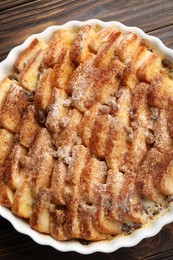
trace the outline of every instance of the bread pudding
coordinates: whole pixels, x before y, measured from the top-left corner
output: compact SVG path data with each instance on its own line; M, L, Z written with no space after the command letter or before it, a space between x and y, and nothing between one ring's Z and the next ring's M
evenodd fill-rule
M54 239L63 241L75 239L82 241L92 241L109 240L118 236L125 236L148 224L168 208L173 196L173 90L172 65L170 61L157 52L149 42L133 32L125 32L113 26L103 28L98 25L87 24L82 26L69 29L58 29L48 43L35 38L18 57L14 65L13 71L4 78L0 84L0 204L11 209L12 213L27 220L33 229L45 234L50 234Z

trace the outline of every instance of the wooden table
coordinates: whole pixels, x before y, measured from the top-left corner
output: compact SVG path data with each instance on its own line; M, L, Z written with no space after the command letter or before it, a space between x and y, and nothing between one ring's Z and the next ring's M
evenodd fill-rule
M29 35L40 32L50 25L57 24L62 24L70 20L87 20L91 18L97 18L105 21L116 20L130 26L138 26L146 32L152 35L159 37L168 47L173 48L173 1L169 0L147 0L143 1L137 0L85 0L81 1L73 0L21 0L0 0L0 62L4 59L12 48L17 45L22 43ZM9 222L0 217L0 259L61 259L118 259L122 260L137 259L173 259L173 223L165 226L159 234L152 238L146 239L131 249L123 248L113 253L109 254L96 253L89 256L83 256L73 252L65 253L61 253L50 247L38 245L27 236L17 233L13 228Z

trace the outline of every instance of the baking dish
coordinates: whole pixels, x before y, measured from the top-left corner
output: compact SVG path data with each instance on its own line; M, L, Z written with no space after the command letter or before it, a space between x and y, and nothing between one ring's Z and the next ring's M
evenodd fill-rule
M122 247L130 247L135 245L143 239L148 237L153 236L158 233L163 226L173 221L173 207L170 203L170 208L165 213L161 215L149 225L145 226L142 228L133 232L131 235L125 236L116 237L110 241L94 242L87 245L82 245L80 242L76 241L60 242L55 240L49 236L41 234L31 229L29 225L26 222L15 216L6 208L0 206L0 215L6 219L9 220L16 230L20 232L28 235L35 241L40 244L44 245L48 245L60 251L74 251L83 254L88 254L96 252L106 252L104 253L112 252ZM40 34L31 35L24 43L19 46L15 47L9 54L5 60L0 64L0 81L12 70L14 62L19 55L31 42L35 37L46 42L51 38L54 32L61 28L80 27L85 24L98 25L102 27L114 26L120 30L124 31L128 31L136 33L142 38L147 39L150 43L153 49L160 53L163 57L172 61L172 57L173 51L165 46L160 40L153 36L149 36L142 31L138 28L134 27L128 27L118 22L110 21L112 22L104 22L96 19L92 19L84 22L76 21L71 21L63 25L59 26L53 26L49 27Z

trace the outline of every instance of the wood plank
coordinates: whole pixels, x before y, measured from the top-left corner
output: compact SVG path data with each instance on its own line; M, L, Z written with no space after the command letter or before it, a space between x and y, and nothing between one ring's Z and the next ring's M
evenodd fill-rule
M37 0L30 0L32 1L27 0L18 0L14 1L8 0L4 0L6 1L1 1L0 10L0 12L8 9L18 7L19 5L23 5L27 3L33 1L31 2L35 1Z
M58 21L63 24L68 18L72 19L85 20L92 18L96 18L101 19L105 21L113 20L117 20L125 23L128 25L136 25L148 32L155 29L172 24L172 12L173 2L170 0L165 0L164 5L162 0L149 1L151 0L142 1L134 0L129 1L123 0L114 1L110 0L105 1L87 0L82 2L73 0L58 1L54 0L50 1L46 0L36 0L30 2L27 6L23 5L20 6L12 12L9 10L1 13L1 24L8 22L7 27L15 26L17 25L12 22L16 21L16 15L18 20L25 17L25 21L22 19L22 24L29 21L35 22L35 17L39 21L46 21L48 16ZM45 15L45 9L46 11L46 18ZM165 17L165 12L166 14L166 20ZM21 24L21 21L18 23Z
M37 0L35 1L31 1L25 5L20 5L16 8L12 8L1 12L1 24L0 33L2 50L0 60L2 61L13 47L23 42L31 34L40 32L47 27L54 24L62 24L70 20L76 19L81 20L86 20L92 18L96 18L104 20L104 21L117 20L131 26L138 26L146 32L149 32L172 24L172 17L173 1L169 0L164 0L164 6L162 0L148 1L139 1L135 0L129 1L123 0L119 0L115 2L111 0L105 1L88 0L84 1L70 0L60 1L52 0L53 1L45 0ZM164 18L166 13L166 19Z
M173 49L173 25L168 26L163 28L161 28L157 30L151 31L149 34L157 37L168 47L172 49Z
M75 0L19 0L13 1L9 0L1 1L0 10L0 41L1 45L0 52L0 61L4 59L9 51L15 46L23 42L31 34L40 32L47 27L54 24L62 24L70 20L86 20L92 18L97 18L104 21L117 20L129 26L137 26L152 35L159 37L167 47L173 48L173 24L172 19L173 1L169 0L147 0L143 1L135 0L119 0L115 1L111 0L87 0L83 1ZM48 257L52 259L106 259L121 259L125 260L136 259L146 259L151 260L168 259L173 259L173 223L165 226L157 236L143 240L137 246L130 248L123 248L113 253L109 254L96 253L88 256L82 256L74 252L64 253L59 252L51 247L38 245L30 238L15 231L11 224L0 216L0 259L35 259L47 259Z
M146 260L162 260L160 259L164 260L162 259L168 260L172 260L173 258L173 250L169 250L171 251L160 253L162 254L158 254L154 256L151 256L144 259Z

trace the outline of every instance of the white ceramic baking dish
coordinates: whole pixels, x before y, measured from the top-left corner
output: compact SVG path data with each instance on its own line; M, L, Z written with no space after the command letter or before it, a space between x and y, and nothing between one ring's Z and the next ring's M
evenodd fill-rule
M91 243L88 245L83 245L77 241L71 241L63 242L57 241L50 237L51 236L41 234L31 228L26 222L19 218L13 215L10 210L4 207L0 206L0 216L8 220L13 226L16 230L31 237L36 243L43 245L48 245L60 251L66 252L69 251L74 251L83 254L90 254L96 252L102 252L109 253L114 251L122 247L130 247L134 246L139 243L142 239L156 235L161 229L165 225L173 221L173 204L170 204L169 208L165 213L161 215L151 223L135 231L130 235L117 237L109 241L104 241ZM165 46L158 38L145 34L141 29L134 27L128 27L120 23L115 21L105 22L99 20L93 19L84 22L76 21L71 21L63 25L59 26L51 26L46 29L41 33L32 35L26 39L24 43L12 49L7 57L4 61L0 63L0 81L12 70L14 62L18 56L31 42L34 38L38 38L46 42L51 38L54 32L61 28L80 27L85 24L99 25L102 27L114 26L119 29L123 31L129 31L137 33L140 37L146 39L150 42L152 47L164 57L169 60L173 62L173 51Z

